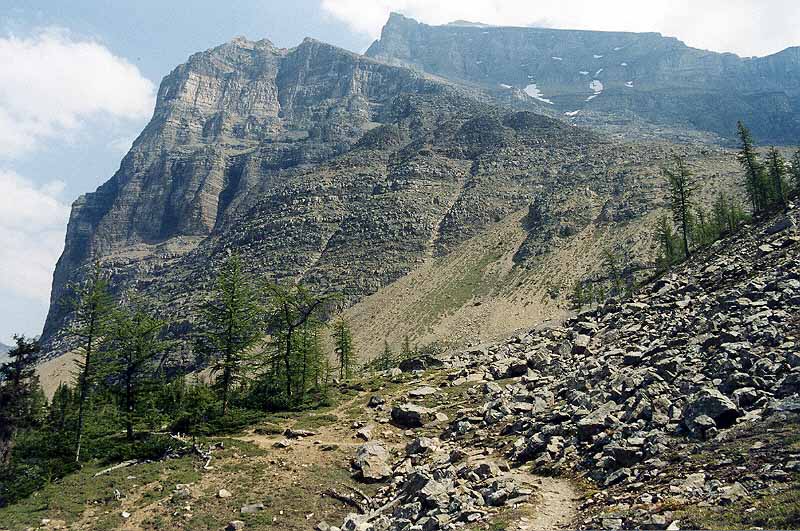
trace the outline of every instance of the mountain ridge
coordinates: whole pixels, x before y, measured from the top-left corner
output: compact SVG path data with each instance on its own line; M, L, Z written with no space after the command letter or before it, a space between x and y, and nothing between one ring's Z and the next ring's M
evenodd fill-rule
M800 136L800 94L797 88L800 77L800 48L794 47L760 58L743 58L731 53L717 53L690 47L673 37L665 37L658 33L611 32L543 28L503 27L430 26L395 13L383 28L380 38L371 45L365 54L396 64L402 64L468 84L477 84L491 91L522 90L532 86L531 97L543 99L560 115L577 123L601 128L616 120L624 120L630 125L636 122L625 114L631 112L656 132L665 126L690 129L728 143L735 132L730 123L743 118L765 143L794 144ZM674 136L673 131L664 131L661 135Z

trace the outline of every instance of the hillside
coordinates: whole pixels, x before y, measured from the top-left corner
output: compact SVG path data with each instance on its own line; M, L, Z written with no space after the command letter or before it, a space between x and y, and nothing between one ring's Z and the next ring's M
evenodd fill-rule
M588 125L626 137L658 137L672 139L704 138L731 141L736 130L730 126L740 118L750 124L755 135L765 143L792 145L800 138L800 48L791 48L764 58L746 58L691 48L676 39L655 33L632 33L457 25L429 26L394 13L383 28L381 38L370 47L366 55L488 90L500 99L535 102L540 108L578 124Z
M318 290L341 292L348 306L406 276L422 265L442 257L513 213L532 208L536 215L527 217L525 242L514 252L513 268L536 269L540 256L556 250L573 235L593 226L629 228L607 234L643 232L648 216L661 205L660 167L673 151L684 153L701 174L708 172L708 189L728 181L735 161L721 149L703 146L675 146L664 143L621 143L542 115L492 104L472 91L403 67L389 65L309 39L293 49L278 49L267 41L236 40L193 56L162 81L153 118L123 160L117 173L95 192L79 198L73 206L64 251L57 265L43 340L54 356L68 349L61 335L70 316L65 302L71 283L79 281L96 260L108 271L116 294L133 287L159 303L175 323L172 333L181 338L191 331L193 316L221 261L232 249L242 255L250 272L278 281L299 280ZM438 314L404 332L422 336L446 314ZM639 244L637 260L645 263L652 253ZM507 326L493 331L507 334Z
M416 525L423 529L588 529L797 528L800 486L797 330L800 319L800 211L794 206L790 211L744 228L642 287L629 300L609 302L558 325L521 332L506 341L448 353L438 360L423 358L339 388L336 405L326 410L274 415L234 436L197 439L203 457L189 454L151 463L128 462L107 472L94 465L43 490L38 496L0 510L0 519L10 530L41 524L41 528L198 529L341 529L374 530Z

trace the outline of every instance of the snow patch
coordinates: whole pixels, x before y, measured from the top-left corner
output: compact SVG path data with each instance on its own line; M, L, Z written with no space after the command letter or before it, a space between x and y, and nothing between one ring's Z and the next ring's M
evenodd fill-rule
M479 65L483 63L483 62L479 60L475 62L477 63L475 64L479 64Z
M501 87L505 89L510 89L513 87L510 85L501 83L500 86Z
M598 96L600 94L595 94L590 96L584 101L588 102L592 100Z
M634 87L634 83L633 81L629 81L625 83L625 86L629 88L633 88Z
M596 95L604 91L604 86L602 82L599 80L595 79L591 81L589 85L589 89L593 91Z
M625 62L621 62L623 63L620 63L620 66L626 67L629 65Z
M587 71L580 71L579 73L580 75L584 75L585 76L589 74L589 72Z
M619 51L623 48L621 47L616 47L612 50L617 51Z
M573 117L579 114L580 112L580 110L574 110L576 111L565 112L564 115L567 116Z
M603 57L605 56L596 54L592 56L596 59L604 58Z
M563 61L563 58L555 56L552 56L551 59L558 61Z
M537 84L533 83L526 86L524 90L526 94L535 99L552 105L553 103L552 101L544 97L543 93L538 89Z
M595 77L600 75L604 70L602 67L601 69L597 70L595 74Z

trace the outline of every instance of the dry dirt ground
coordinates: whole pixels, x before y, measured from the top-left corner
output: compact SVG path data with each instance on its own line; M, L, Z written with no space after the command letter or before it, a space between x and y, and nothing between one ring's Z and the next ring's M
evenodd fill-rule
M309 530L323 520L333 525L339 524L347 513L356 509L328 495L332 490L353 496L358 491L372 497L382 484L364 484L353 478L350 461L361 441L355 436L356 426L371 426L373 438L386 446L396 461L402 460L405 445L414 435L437 435L442 426L407 431L388 422L388 409L379 412L366 406L372 394L381 394L388 404L408 400L407 391L426 384L437 385L446 371L438 371L414 378L405 375L394 381L368 379L350 386L336 406L326 410L276 415L243 433L230 437L215 437L199 441L203 446L216 445L208 470L203 468L204 460L192 456L156 463L133 465L94 478L100 467L86 469L51 486L56 492L43 493L39 502L31 501L13 513L0 511L0 529L145 530L179 529L194 530L221 530L232 520L244 520L247 529ZM466 529L530 531L568 528L575 519L581 493L569 480L535 476L523 468L506 472L535 490L530 502L491 511L487 520ZM439 409L446 412L465 406L463 393L440 393L437 397ZM313 435L291 439L286 449L275 445L286 438L282 431L289 427L311 431ZM466 448L469 462L502 461L478 448ZM250 514L242 514L241 507L262 502L264 508ZM73 498L68 506L64 501L65 491ZM222 489L230 493L230 497L219 497Z

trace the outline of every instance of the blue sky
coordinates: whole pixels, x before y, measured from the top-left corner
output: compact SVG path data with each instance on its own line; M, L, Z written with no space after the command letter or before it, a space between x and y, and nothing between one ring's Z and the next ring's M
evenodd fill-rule
M47 307L52 270L61 251L70 204L81 194L91 191L112 175L130 144L149 120L158 83L169 71L192 54L242 35L252 39L267 38L280 47L292 47L309 36L361 53L378 34L390 11L398 11L434 25L459 18L496 24L660 32L678 37L691 45L721 51L734 51L742 55L764 55L800 43L800 11L795 0L608 0L604 1L562 0L557 3L528 0L126 0L3 0L0 16L0 264L0 341L8 343L13 332L40 333Z

